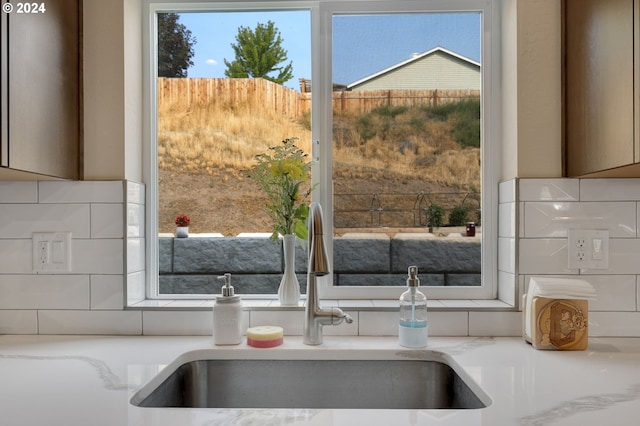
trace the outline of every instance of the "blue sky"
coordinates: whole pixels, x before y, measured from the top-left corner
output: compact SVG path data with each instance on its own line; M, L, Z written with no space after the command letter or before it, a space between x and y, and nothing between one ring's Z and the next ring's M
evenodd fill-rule
M410 58L413 53L421 53L439 46L480 62L480 15L476 13L441 14L404 14L390 15L338 16L334 18L333 79L335 83L348 84ZM193 12L180 14L180 22L186 26L197 40L194 50L193 66L188 69L188 77L223 78L226 67L223 60L233 61L234 55L231 44L236 42L235 37L240 26L255 28L257 24L271 20L280 31L284 48L288 53L288 59L293 62L294 78L284 85L299 90L298 78L311 79L310 30L310 15L308 11L269 12L225 12L215 13Z

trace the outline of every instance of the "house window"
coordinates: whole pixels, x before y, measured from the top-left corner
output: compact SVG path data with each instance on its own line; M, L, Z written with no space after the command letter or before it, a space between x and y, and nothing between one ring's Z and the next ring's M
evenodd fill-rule
M493 1L432 1L308 1L196 3L189 10L179 4L149 3L150 28L149 87L151 109L150 190L159 209L149 209L149 231L161 237L149 241L149 259L150 297L204 297L219 293L215 275L230 271L234 250L262 244L271 230L263 221L259 195L244 174L252 157L289 136L312 157L312 198L324 205L327 248L333 258L334 274L320 280L325 296L336 298L396 298L408 265L417 263L430 298L495 298L497 181L490 168L496 148L494 105L497 99L492 84L497 35L492 31ZM295 77L283 83L256 78L230 79L229 75L199 76L196 67L229 68L233 51L225 57L221 50L239 42L241 28L253 30L271 23L279 31L288 57L279 70L291 63ZM195 57L187 70L187 77L158 77L159 18L175 14L197 43L210 45L211 57ZM249 265L233 265L242 294L272 295L279 280L278 266L254 257L259 267L253 272ZM182 213L190 215L192 236L186 240L173 239L173 216ZM203 36L213 26L225 33L212 41ZM467 222L474 222L476 235L467 237ZM192 139L192 146L179 145L181 138ZM258 127L263 113L266 125ZM304 270L298 270L304 287ZM239 147L247 150L243 161ZM182 259L175 250L186 250ZM262 287L253 282L271 283Z

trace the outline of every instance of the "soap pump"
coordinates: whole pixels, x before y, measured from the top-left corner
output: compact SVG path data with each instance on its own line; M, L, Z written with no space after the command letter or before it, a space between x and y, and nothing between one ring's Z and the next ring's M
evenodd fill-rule
M427 316L427 298L419 289L420 283L417 266L409 266L407 282L408 289L400 296L399 344L405 347L416 348L425 347L427 344L428 331Z
M222 288L221 295L216 298L213 308L213 339L215 345L233 345L240 344L242 340L242 333L241 326L242 318L241 301L240 296L234 294L234 288L231 284L231 274L226 272L223 276L218 277L218 280L224 280L225 283Z

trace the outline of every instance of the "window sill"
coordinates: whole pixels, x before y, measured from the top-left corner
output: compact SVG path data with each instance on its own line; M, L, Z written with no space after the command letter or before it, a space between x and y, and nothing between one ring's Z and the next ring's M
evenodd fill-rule
M437 300L428 300L428 310L435 311L515 311L515 307L497 299L487 300L480 299L468 300L441 299ZM148 299L128 306L127 309L138 310L207 310L213 308L214 299ZM340 300L324 299L320 301L323 306L337 306L345 310L368 311L395 311L399 309L399 302L395 300L370 300L346 299ZM304 309L305 300L301 300L298 306L281 306L277 299L248 299L242 299L243 310L256 311L287 311Z

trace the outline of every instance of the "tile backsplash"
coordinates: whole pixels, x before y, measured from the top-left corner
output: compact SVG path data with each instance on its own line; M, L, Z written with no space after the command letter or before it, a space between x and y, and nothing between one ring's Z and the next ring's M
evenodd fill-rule
M590 282L597 290L597 300L590 302L589 334L593 336L640 336L640 207L640 179L521 179L502 183L504 192L515 191L517 216L509 217L510 224L502 223L500 227L515 229L516 261L513 266L517 271L519 294L525 293L531 276L564 277L575 277ZM610 239L609 268L604 270L572 269L568 268L568 246L567 237L569 229L600 229L609 231Z
M166 310L148 309L126 310L125 306L145 300L145 189L143 185L127 181L0 182L0 334L210 334L211 328L210 301L197 301L198 310L170 309L171 302L157 302ZM599 298L590 304L590 336L640 336L640 179L515 179L499 184L498 284L500 300L516 307L532 276L579 277L593 283ZM431 335L520 335L520 312L469 310L454 307L451 311L442 310L430 312ZM572 270L567 267L567 230L573 228L610 230L610 263L608 270ZM72 272L66 274L36 273L32 271L32 232L68 231L72 233ZM326 327L325 334L387 335L396 333L396 313L384 308L359 310L357 305L345 306L355 321L348 327ZM244 322L274 321L285 326L290 334L301 334L303 313L298 310L258 310L244 311ZM374 306L382 306L384 301L375 301Z
M139 300L144 299L144 186L133 182L123 181L84 181L0 182L0 333L43 334L85 334L98 333L141 334L141 311L128 311L124 309L126 299ZM35 273L32 267L32 232L71 232L71 273Z

